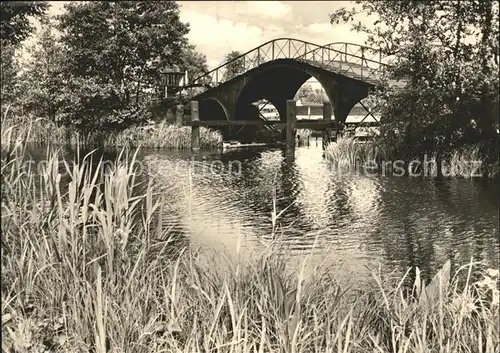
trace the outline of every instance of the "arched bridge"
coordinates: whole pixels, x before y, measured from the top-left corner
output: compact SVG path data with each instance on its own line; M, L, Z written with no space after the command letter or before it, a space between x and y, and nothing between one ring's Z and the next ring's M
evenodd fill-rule
M272 103L277 109L283 122L286 118L286 101L293 99L299 88L312 76L322 85L331 102L336 123L344 122L353 106L368 95L370 90L379 85L388 65L389 57L383 57L380 51L368 47L350 43L331 43L323 46L292 38L280 38L265 43L227 62L194 80L194 84L204 85L206 91L191 98L199 103L199 116L201 121L228 120L228 121L260 119L258 110L252 103L264 99Z

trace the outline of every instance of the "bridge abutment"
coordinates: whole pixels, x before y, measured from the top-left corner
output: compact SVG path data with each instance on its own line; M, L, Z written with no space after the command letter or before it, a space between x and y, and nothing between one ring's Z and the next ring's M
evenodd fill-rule
M319 72L316 77L323 87L330 101L333 110L333 114L336 124L335 138L337 137L342 128L351 109L360 101L368 96L369 92L369 86L349 78L336 75L334 76L330 74L322 72Z
M364 98L368 97L368 91L365 92L358 92L348 93L336 92L334 95L333 113L336 123L336 138L341 131L350 112L355 105Z

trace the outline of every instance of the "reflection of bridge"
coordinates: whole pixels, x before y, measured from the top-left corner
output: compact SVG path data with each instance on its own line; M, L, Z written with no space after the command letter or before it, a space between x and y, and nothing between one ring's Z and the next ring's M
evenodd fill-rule
M295 39L283 38L270 41L241 55L234 59L195 79L193 83L204 85L208 90L193 97L198 111L192 115L193 133L197 126L228 127L225 131L226 136L234 135L231 126L247 126L284 125L287 120L287 101L292 100L300 87L312 76L322 85L331 103L330 108L325 107L322 120L295 122L292 130L304 127L319 129L335 128L344 122L353 106L368 96L370 90L381 84L381 80L388 66L386 57L382 57L380 51L363 46L347 43L334 43L323 46ZM266 121L252 103L263 99L269 101L277 108L281 121ZM331 121L332 109L335 121Z

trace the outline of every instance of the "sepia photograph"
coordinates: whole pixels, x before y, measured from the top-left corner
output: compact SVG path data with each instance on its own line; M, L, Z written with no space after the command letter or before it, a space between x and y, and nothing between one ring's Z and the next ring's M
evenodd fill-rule
M500 315L499 0L358 0L348 1L1 1L1 188L1 353L500 353Z

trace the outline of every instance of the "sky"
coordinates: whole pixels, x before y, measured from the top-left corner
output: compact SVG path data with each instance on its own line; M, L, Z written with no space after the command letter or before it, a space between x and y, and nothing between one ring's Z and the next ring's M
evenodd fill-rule
M363 45L365 37L361 34L349 30L351 25L330 25L329 20L329 14L342 7L351 8L355 5L348 1L179 1L181 20L190 24L190 32L188 36L190 43L196 45L198 51L206 55L209 67L214 68L220 64L227 53L234 50L245 52L263 43L275 38L286 37L300 39L321 45L338 41L346 41ZM63 11L65 1L50 1L50 14L57 15Z
M232 51L246 52L272 39L283 37L299 39L321 45L333 42L347 42L363 44L366 37L362 34L350 30L350 24L330 25L329 20L329 14L342 7L353 8L354 4L349 1L180 1L180 15L181 21L189 23L190 27L188 38L190 43L196 45L197 50L206 55L209 68L213 69L221 64L226 54ZM62 13L65 2L52 1L49 13L55 15ZM357 18L363 22L369 18Z
M181 7L181 20L189 23L191 28L189 36L190 42L196 46L198 50L206 55L209 67L213 68L219 65L227 53L233 50L245 52L275 38L288 37L299 39L322 45L338 41L345 41L363 44L365 37L360 34L350 31L350 25L330 25L329 20L329 14L341 7L351 8L355 6L348 1L180 1Z

